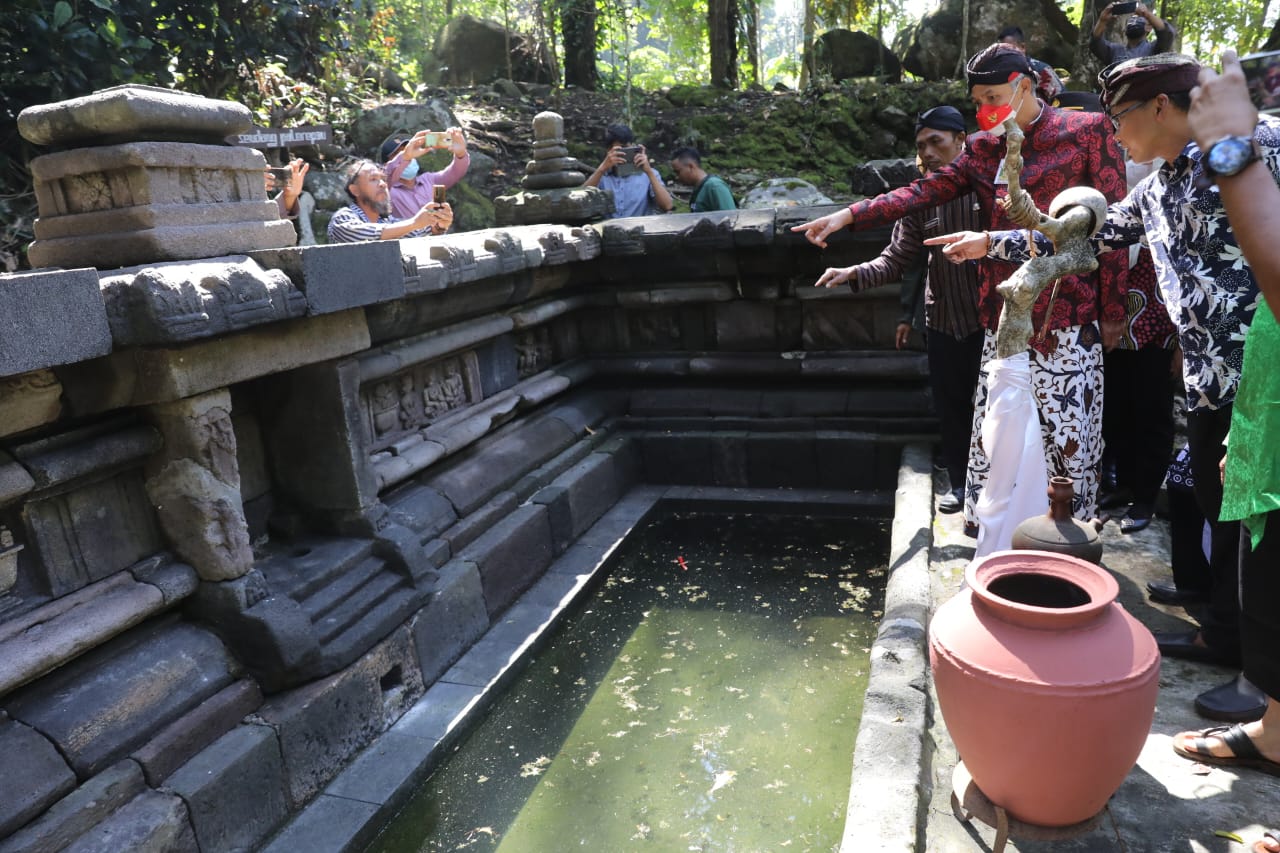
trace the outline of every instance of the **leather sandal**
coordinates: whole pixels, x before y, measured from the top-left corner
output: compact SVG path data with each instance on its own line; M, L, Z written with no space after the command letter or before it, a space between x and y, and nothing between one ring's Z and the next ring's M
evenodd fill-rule
M1280 830L1272 829L1264 831L1262 839L1255 841L1251 847L1252 853L1280 853Z
M1240 767L1258 770L1268 775L1280 777L1280 762L1271 761L1262 755L1244 730L1242 723L1229 726L1216 726L1196 732L1184 732L1174 738L1173 749L1180 756L1202 764L1229 767ZM1217 756L1210 752L1209 737L1217 737L1234 753L1229 756ZM1191 737L1189 748L1179 745L1178 738Z

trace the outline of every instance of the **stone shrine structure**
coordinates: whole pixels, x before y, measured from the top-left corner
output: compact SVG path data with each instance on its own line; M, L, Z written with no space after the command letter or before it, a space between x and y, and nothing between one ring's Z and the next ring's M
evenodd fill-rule
M130 85L112 88L65 102L25 109L19 117L19 131L32 143L65 148L31 161L39 212L28 256L33 266L67 266L89 255L100 269L143 262L211 257L232 252L292 245L295 239L291 223L279 219L275 205L267 200L262 174L266 161L257 150L225 146L224 138L251 128L251 115L244 105L200 98L160 88Z
M608 191L581 185L591 170L569 155L564 135L563 118L555 112L543 111L533 118L533 159L526 164L526 173L520 183L525 190L513 196L500 196L494 200L496 221L499 226L541 223L581 224L606 218L614 209L613 197Z
M41 144L149 136L120 154L91 148L40 170L43 230L38 262L62 267L0 277L0 706L0 850L294 851L358 849L364 827L396 807L395 792L425 771L430 750L454 737L450 714L476 704L501 672L458 663L473 646L505 666L519 645L500 636L526 618L512 605L534 586L553 599L588 575L573 568L608 551L607 512L646 484L778 488L841 504L894 488L902 446L933 437L923 354L893 351L898 296L891 290L858 295L810 286L825 266L874 258L888 231L840 232L821 255L788 228L830 209L745 210L621 219L584 227L549 224L397 241L292 247L292 225L268 217L258 153L210 144L230 124L231 106L134 86L24 113L20 127ZM343 770L361 762L378 763L378 790L344 788ZM364 753L381 734L395 741L393 752ZM410 737L391 731L398 724L420 725Z

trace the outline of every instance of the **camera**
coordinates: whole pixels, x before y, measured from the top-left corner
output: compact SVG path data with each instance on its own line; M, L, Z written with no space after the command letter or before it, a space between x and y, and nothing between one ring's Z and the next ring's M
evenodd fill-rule
M1118 15L1131 14L1136 12L1137 4L1136 0L1131 0L1131 2L1120 2L1114 3L1111 7L1111 11L1113 15Z
M433 184L433 203L442 204L446 203L446 187L442 184Z
M622 147L618 149L624 157L624 162L614 167L614 172L617 177L628 177L637 173L641 170L635 165L634 160L636 156L643 150L642 146L636 145Z
M1240 61L1250 95L1255 105L1261 113L1280 114L1280 50L1243 56Z

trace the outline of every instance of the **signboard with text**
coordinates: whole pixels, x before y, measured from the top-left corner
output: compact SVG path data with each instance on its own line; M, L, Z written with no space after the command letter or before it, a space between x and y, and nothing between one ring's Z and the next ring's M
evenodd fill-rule
M320 124L284 128L262 127L254 126L251 131L227 137L227 141L233 145L263 149L284 148L332 142L332 130L329 124Z

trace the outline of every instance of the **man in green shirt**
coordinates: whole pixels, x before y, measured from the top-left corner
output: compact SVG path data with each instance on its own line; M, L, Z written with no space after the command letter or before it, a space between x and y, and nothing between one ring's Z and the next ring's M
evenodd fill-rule
M689 204L693 212L702 212L737 209L729 186L722 178L708 175L701 165L701 157L696 149L689 147L677 149L672 156L672 169L678 181L685 185L695 187Z

